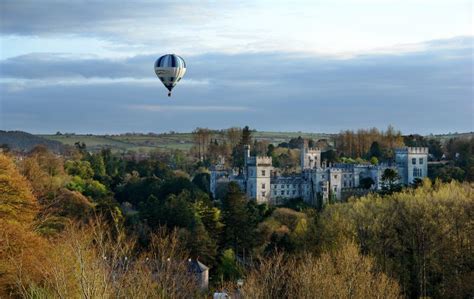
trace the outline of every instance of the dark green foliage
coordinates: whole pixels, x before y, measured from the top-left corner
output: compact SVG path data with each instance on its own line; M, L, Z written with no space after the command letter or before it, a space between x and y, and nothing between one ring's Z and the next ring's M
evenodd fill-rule
M333 149L326 151L321 153L321 160L329 163L333 163L338 162L338 159L337 154Z
M366 177L361 179L360 180L359 184L360 183L359 187L366 189L370 189L373 185L375 183L371 177Z
M429 165L428 173L429 177L433 180L439 179L443 181L444 182L451 182L452 180L461 181L461 182L465 180L465 172L462 168L452 165L455 163L449 163L447 164L446 164Z
M198 259L205 263L206 265L211 266L215 265L215 259L217 252L217 248L216 239L212 238L209 234L201 220L197 217L192 219L191 225L188 228L189 233L187 237L187 246L190 251L191 258Z
M237 262L236 257L234 251L231 249L227 249L223 251L223 252L220 258L219 265L217 271L218 276L221 281L234 281L241 277L242 277L244 271L241 266Z
M210 174L206 172L202 172L204 173L199 173L195 175L192 181L192 183L196 185L199 189L208 194L210 194Z
M125 172L130 173L134 171L138 172L140 176L144 177L153 176L164 179L170 178L173 174L171 168L163 162L156 160L148 159L144 159L146 160L136 161L132 160L128 160L125 168Z
M401 190L401 186L399 182L398 182L400 178L398 174L394 169L388 168L386 169L385 169L382 175L382 192L387 193L385 194L390 194L394 192L397 192Z
M294 198L289 200L282 206L285 207L286 207L296 211L304 211L305 209L309 209L313 207L304 201L302 198Z
M379 143L376 141L374 141L371 145L368 156L369 158L371 157L375 157L380 160L382 157L382 150Z
M242 131L242 135L241 142L239 142L243 145L251 145L252 143L252 132L248 126L245 126Z
M133 205L137 205L141 202L144 202L151 194L159 194L162 183L162 179L156 177L152 177L142 178L137 175L130 175L124 183L119 186L116 191L116 199L120 202L124 202L126 201L132 203Z
M233 248L236 253L251 249L254 241L254 230L259 216L253 207L251 207L252 214L250 214L245 196L241 191L238 185L234 183L230 183L228 186L228 191L226 196L222 202L222 220L225 226L223 235L225 247Z
M266 152L267 156L268 156L272 157L274 153L275 147L273 144L269 144L268 147L267 154Z
M233 167L236 167L240 169L244 166L244 146L247 145L252 145L252 132L249 128L248 126L247 126L242 129L242 133L240 142L232 149L232 163Z
M106 175L106 170L104 162L102 155L98 154L92 154L91 156L90 154L89 161L91 166L94 172L94 178L96 179L100 179Z
M406 146L413 147L428 147L430 155L431 156L432 156L434 160L440 160L443 154L443 149L440 140L432 138L426 138L422 136L418 135L411 135L407 136L404 136L404 142Z

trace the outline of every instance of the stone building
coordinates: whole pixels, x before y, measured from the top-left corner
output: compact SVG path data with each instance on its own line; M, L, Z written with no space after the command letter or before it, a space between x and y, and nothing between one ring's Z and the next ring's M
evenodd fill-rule
M412 183L415 179L420 178L426 177L428 170L428 148L424 147L406 147L404 148L398 149L395 151L396 157L395 161L399 170L399 174L405 184Z
M244 154L244 170L242 174L238 174L235 170L225 168L221 165L215 165L211 170L210 189L214 196L220 184L225 184L231 182L236 182L246 194L248 198L253 199L260 203L280 204L291 198L302 198L306 202L313 205L317 205L332 199L340 201L344 194L358 189L362 179L370 177L374 183L371 189L379 191L382 187L382 174L388 167L400 173L400 184L409 185L416 178L422 178L427 176L427 170L428 148L403 148L395 150L395 165L382 164L378 165L362 164L348 164L340 163L329 165L321 162L321 151L316 148L309 148L306 140L300 147L300 159L301 173L287 176L278 175L272 165L272 157L250 156L250 147L245 145Z

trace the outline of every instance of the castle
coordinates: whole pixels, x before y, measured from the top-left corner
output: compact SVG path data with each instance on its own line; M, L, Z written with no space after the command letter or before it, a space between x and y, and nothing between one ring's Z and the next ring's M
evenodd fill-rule
M321 162L321 150L317 148L309 148L306 141L300 146L300 159L301 173L285 176L277 175L277 170L272 165L272 158L264 156L250 156L250 146L244 146L244 167L242 173L236 173L235 170L226 169L221 165L216 165L211 168L210 183L210 189L215 198L218 185L233 182L237 183L246 194L248 198L253 199L260 203L280 204L291 198L301 198L306 202L313 205L322 204L330 199L339 200L352 191L359 190L360 182L365 178L371 178L373 182L371 190L382 190L382 175L388 167L394 170L400 175L399 184L408 185L418 178L423 178L427 176L428 148L422 147L406 147L395 150L395 165L385 164L376 165L364 164L348 164L340 163L329 165Z

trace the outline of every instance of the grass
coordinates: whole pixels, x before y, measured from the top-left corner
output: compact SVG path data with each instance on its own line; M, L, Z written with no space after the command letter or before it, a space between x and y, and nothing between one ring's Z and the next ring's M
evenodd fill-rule
M85 143L90 151L100 150L101 148L108 147L115 151L148 151L156 149L176 149L186 151L190 150L193 145L192 133L165 133L163 134L139 134L133 135L129 134L117 135L74 135L70 134L64 135L38 135L51 140L55 140L65 144L73 146L76 142ZM321 139L332 139L334 134L316 133L294 132L253 132L252 136L258 140L266 140L276 145L283 142L287 142L292 138L296 138L299 136L316 140ZM472 133L464 133L460 134L456 134L436 135L431 137L444 141L451 137L467 137L472 136ZM216 135L211 137L222 141L222 136Z
M175 149L189 151L193 145L192 133L167 133L165 134L150 134L130 135L126 134L122 135L93 135L89 134L85 135L74 134L54 135L38 135L45 138L58 141L64 144L73 146L76 142L85 143L90 151L100 150L101 148L108 147L115 151L127 151L131 150L138 151L149 151L155 149ZM286 142L293 138L300 136L314 139L331 138L330 134L307 133L295 132L254 132L252 136L258 140L266 140L272 143L277 144L282 142ZM212 137L222 141L222 136L217 135Z

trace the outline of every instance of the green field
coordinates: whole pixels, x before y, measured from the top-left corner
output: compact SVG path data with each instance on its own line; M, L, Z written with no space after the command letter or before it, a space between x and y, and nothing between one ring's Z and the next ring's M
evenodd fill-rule
M73 145L77 142L85 143L90 151L95 151L107 147L115 151L148 151L156 149L177 149L186 151L191 149L193 145L192 133L165 133L161 134L133 134L111 135L94 135L90 134L84 135L75 134L53 135L37 135L47 139L58 141L64 144ZM283 142L287 142L292 138L296 138L300 136L304 138L310 138L314 140L325 139L332 141L334 134L295 132L253 132L252 135L256 140L265 140L276 145ZM473 136L473 133L453 133L455 134L433 135L427 137L439 139L444 142L453 137L469 138ZM211 138L221 141L224 137L216 132Z
M67 145L74 145L76 142L85 143L90 151L95 151L107 147L115 151L127 151L131 150L138 151L147 151L155 149L170 149L189 150L193 146L192 133L167 133L163 134L107 135L93 135L89 134L85 135L74 134L54 135L37 135L47 139L58 141ZM258 140L265 140L275 144L288 141L299 136L306 138L311 138L316 140L325 138L330 140L331 134L308 133L296 132L254 132L252 136ZM211 137L221 140L223 136L216 134Z

